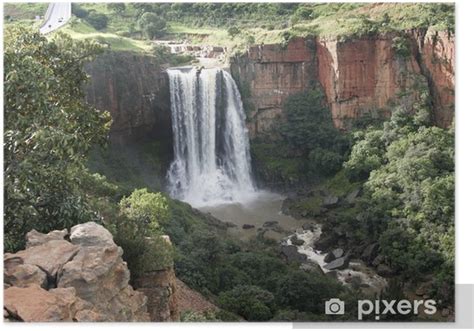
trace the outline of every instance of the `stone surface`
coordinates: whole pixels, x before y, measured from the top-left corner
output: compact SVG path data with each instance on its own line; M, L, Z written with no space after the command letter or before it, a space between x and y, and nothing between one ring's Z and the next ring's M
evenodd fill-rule
M128 52L107 52L97 57L84 68L91 77L85 89L86 101L97 109L109 111L112 117L112 123L110 131L110 139L113 143L124 145L132 142L137 143L145 141L160 140L163 146L167 146L172 155L172 131L168 75L152 56L141 55Z
M255 225L249 224L243 224L242 227L244 229L250 229L255 228Z
M44 234L39 232L35 230L33 230L27 233L26 238L27 242L26 243L26 248L29 248L35 246L41 245L49 241L54 240L63 240L68 234L67 228L62 230L56 230L52 231L47 234Z
M337 205L339 201L339 198L336 196L328 196L324 198L322 204L323 207L329 208L333 207Z
M292 245L282 245L281 247L281 251L284 257L289 261L305 262L307 260L307 256L298 252L297 247Z
M176 282L176 277L173 268L171 267L163 270L160 270L149 272L137 280L137 289L148 297L147 306L151 321L179 321L178 290Z
M79 308L82 304L78 298L74 294L74 289L64 289L53 291L47 291L36 285L25 288L11 287L4 291L4 308L8 311L9 315L20 321L31 322L50 322L73 321L77 310L76 304Z
M36 265L44 271L51 279L55 279L59 270L78 253L79 248L64 240L50 240L41 245L31 247L13 254L9 253L5 254L4 259L5 260L16 258L21 259L24 264Z
M371 263L376 257L378 252L379 246L377 243L373 243L366 246L361 256L361 259L369 263Z
M392 269L388 266L384 264L379 264L376 269L378 274L383 277L386 277L391 276L394 274Z
M321 86L326 96L335 127L342 129L349 129L353 120L367 114L388 117L391 113L390 102L396 100L409 107L419 98L416 92L399 96L402 91L414 91L415 81L414 76L420 78L429 88L435 107L435 122L442 127L450 126L454 113L454 34L443 31L417 29L406 32L412 45L412 53L405 58L398 57L393 49L394 34L381 34L369 37L355 38L348 41L340 41L329 38L293 38L283 51L279 45L263 45L253 46L245 53L231 60L231 71L234 77L249 94L243 96L250 105L248 120L248 125L251 138L273 136L275 125L284 120L283 104L288 96L308 89L317 85Z
M329 270L344 269L348 267L349 263L349 259L346 255L345 257L341 257L336 259L329 263L323 266L324 268Z
M35 265L27 264L12 265L7 259L4 263L4 282L11 286L22 287L27 287L33 285L37 285L43 288L47 288L48 282L47 278L47 274Z
M65 238L67 234L62 231L53 232L49 234L29 233L30 248L16 253L4 255L5 275L5 307L9 320L39 321L150 321L146 306L147 298L142 292L136 291L129 285L130 273L126 264L122 259L122 249L115 244L111 234L103 227L94 223L86 223L73 227L70 238L75 244L59 238Z
M70 240L74 245L89 246L111 246L115 245L111 233L102 226L94 222L88 222L86 223L77 225L71 228Z

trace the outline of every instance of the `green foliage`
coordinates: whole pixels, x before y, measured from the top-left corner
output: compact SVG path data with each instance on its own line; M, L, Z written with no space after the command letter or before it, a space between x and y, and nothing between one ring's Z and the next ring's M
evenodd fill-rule
M84 63L100 52L100 47L88 41L76 42L59 33L50 41L39 34L23 29L6 29L5 36L6 41L4 57L5 71L4 81L5 119L4 145L5 213L5 248L13 251L22 247L24 234L32 229L43 231L68 227L83 221L89 221L95 217L87 202L87 198L83 193L80 179L85 170L83 165L87 154L93 143L100 143L105 141L109 118L106 114L86 106L83 102L84 98L82 87L87 78L83 70Z
M153 51L152 52L155 57L159 63L166 64L171 64L172 66L176 66L186 64L194 60L194 57L190 55L184 55L172 54L169 49L168 47L160 45L153 47Z
M294 270L296 271L291 271L278 280L276 296L277 300L281 306L287 307L301 311L304 311L316 313L324 313L324 302L335 296L335 293L339 293L342 292L342 286L335 280L329 277L322 275L318 276L301 270Z
M137 222L145 224L150 231L150 233L158 233L161 228L161 224L167 221L169 214L167 200L161 193L151 193L146 189L136 189L129 197L123 198L120 202L120 207L121 213L131 220Z
M166 21L158 16L158 15L152 12L145 12L138 21L138 26L148 39L153 39L158 38L164 35L166 31Z
M329 109L325 103L325 97L321 89L296 94L287 98L284 105L284 109L287 119L286 123L281 126L282 135L292 148L298 149L309 158L309 168L311 172L317 176L326 176L336 173L341 167L348 145L347 139L333 126L332 119Z
M240 285L229 291L221 292L218 299L219 305L225 309L234 312L239 315L243 316L246 320L253 321L265 321L270 320L273 314L272 311L274 308L274 297L271 293L256 286Z
M235 26L231 26L227 31L228 34L231 38L232 39L236 36L241 32L239 28Z
M90 11L88 15L85 18L86 21L97 30L102 30L106 28L108 24L108 16L104 14L95 12L96 11Z
M72 14L79 18L85 18L89 15L89 11L83 8L77 3L72 3Z
M107 3L107 8L117 14L123 14L126 9L126 4L124 3Z
M406 58L412 54L411 44L410 40L406 37L402 36L398 36L392 39L392 48L393 48L396 55L401 58Z

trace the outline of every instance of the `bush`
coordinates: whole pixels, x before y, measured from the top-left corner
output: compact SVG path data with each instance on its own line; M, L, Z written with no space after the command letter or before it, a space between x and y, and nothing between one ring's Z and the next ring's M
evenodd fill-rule
M99 13L94 12L96 11L91 11L87 17L85 19L87 22L97 30L101 30L106 28L108 24L108 18L105 14Z
M392 48L393 48L396 55L401 58L406 58L412 54L410 41L407 37L397 36L392 41Z
M228 35L233 39L241 32L239 28L235 26L230 27L227 31Z
M89 11L85 9L83 9L80 5L76 3L72 3L72 14L79 18L85 18L89 15Z
M255 286L242 285L236 287L232 290L220 293L218 300L219 305L223 308L239 315L250 321L266 321L272 319L274 304L274 298L272 293Z
M166 21L158 16L157 14L150 12L145 12L141 17L138 22L138 26L148 39L154 39L160 37L164 35L166 31Z
M169 215L167 199L160 193L151 193L146 189L136 189L129 197L123 198L120 202L120 212L132 221L143 224L148 230L148 234L160 233L161 227L161 223L167 222Z

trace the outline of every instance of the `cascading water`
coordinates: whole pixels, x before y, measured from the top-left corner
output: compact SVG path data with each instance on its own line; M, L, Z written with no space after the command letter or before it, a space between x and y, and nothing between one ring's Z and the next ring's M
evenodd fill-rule
M174 160L168 171L168 179L171 196L187 202L197 207L233 202L243 202L247 200L255 193L255 189L251 174L249 142L245 121L245 115L237 86L229 73L219 69L204 69L199 71L193 68L180 68L167 70L169 78L174 145Z

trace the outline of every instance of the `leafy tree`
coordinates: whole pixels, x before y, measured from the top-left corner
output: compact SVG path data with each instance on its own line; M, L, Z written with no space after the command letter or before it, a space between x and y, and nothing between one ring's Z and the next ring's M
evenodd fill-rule
M83 85L88 78L83 70L84 64L100 52L100 47L92 41L74 41L69 37L59 33L50 41L38 33L19 28L5 30L4 73L4 107L5 116L4 147L5 213L4 218L5 250L15 250L22 247L25 233L33 229L46 232L55 229L67 227L85 221L89 221L95 217L88 205L81 181L85 170L84 166L85 158L92 145L105 142L109 118L106 113L100 112L84 104Z
M239 34L240 34L241 31L240 30L237 26L234 26L230 27L227 31L227 32L231 38L232 39L233 39Z
M158 15L152 12L145 12L140 18L138 22L139 27L148 39L154 39L160 37L164 35L166 31L166 21L158 16Z
M271 319L273 315L274 305L274 298L273 294L256 286L240 285L232 289L232 290L220 293L218 300L219 305L223 308L242 316L247 320L252 321L265 321Z
M110 11L111 10L117 14L124 14L122 13L126 10L126 6L125 3L107 3L107 7Z
M121 213L134 222L139 222L145 224L150 233L158 233L161 229L161 224L167 221L169 216L167 199L160 193L151 193L146 189L136 189L129 197L123 198L120 202L120 209Z
M84 19L97 30L101 30L106 28L108 24L108 18L105 14L94 12L96 11L91 11L87 17Z

